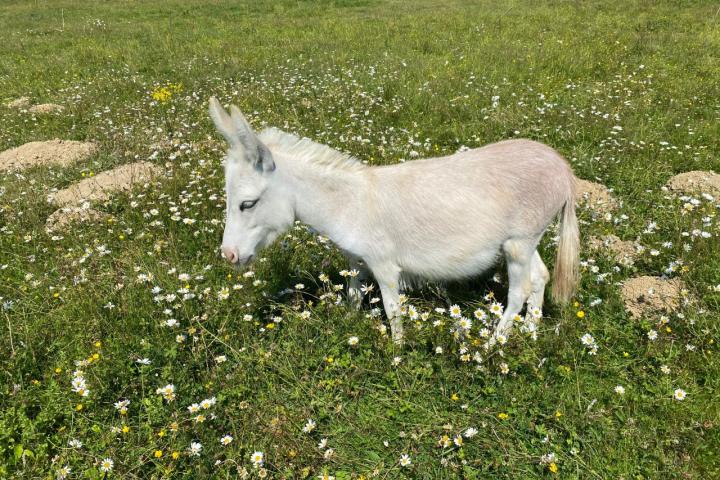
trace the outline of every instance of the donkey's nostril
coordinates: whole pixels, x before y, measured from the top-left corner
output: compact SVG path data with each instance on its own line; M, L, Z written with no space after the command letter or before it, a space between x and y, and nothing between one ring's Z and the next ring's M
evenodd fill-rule
M231 248L226 247L222 247L222 250L223 254L228 261L233 264L237 262L238 258L238 256L235 250Z

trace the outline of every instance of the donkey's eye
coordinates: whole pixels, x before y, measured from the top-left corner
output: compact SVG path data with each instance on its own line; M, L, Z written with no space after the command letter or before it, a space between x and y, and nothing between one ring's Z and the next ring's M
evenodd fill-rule
M258 201L260 199L254 199L256 200L243 201L240 205L240 211L242 211L250 209L254 207Z

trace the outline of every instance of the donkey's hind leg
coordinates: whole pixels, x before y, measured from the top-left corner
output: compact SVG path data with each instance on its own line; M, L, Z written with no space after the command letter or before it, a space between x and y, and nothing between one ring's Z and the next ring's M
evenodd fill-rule
M402 345L404 337L402 318L400 315L399 289L400 277L400 268L392 263L379 263L381 264L369 265L371 271L379 285L386 314L390 322L392 339L395 344Z
M531 263L531 283L532 287L530 295L527 302L529 307L536 307L542 309L544 298L544 289L550 277L549 272L542 260L537 250L534 251Z
M501 320L497 326L491 344L498 340L500 336L507 338L516 316L522 309L532 290L531 276L533 255L537 243L535 239L520 238L506 241L503 246L508 270L509 284L508 301Z

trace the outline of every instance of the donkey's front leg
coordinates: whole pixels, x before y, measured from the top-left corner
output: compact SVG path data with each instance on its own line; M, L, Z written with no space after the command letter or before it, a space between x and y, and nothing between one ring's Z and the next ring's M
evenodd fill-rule
M355 270L357 274L353 276L350 276L348 283L348 298L350 305L355 308L359 308L362 302L363 294L361 290L361 286L363 282L367 281L368 277L368 271L363 261L355 257L348 256L348 260L351 270Z
M386 314L390 322L392 339L395 344L402 345L404 335L403 330L402 319L400 315L399 294L399 289L400 269L397 265L389 264L385 264L378 266L371 266L372 273L379 285Z

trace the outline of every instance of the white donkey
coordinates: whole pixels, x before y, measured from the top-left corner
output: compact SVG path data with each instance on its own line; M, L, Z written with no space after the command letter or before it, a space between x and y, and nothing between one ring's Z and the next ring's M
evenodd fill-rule
M247 265L262 247L269 245L297 219L327 236L347 255L353 268L368 268L379 285L394 342L402 343L403 331L399 308L399 289L402 278L440 281L461 279L477 275L495 266L502 255L506 260L509 279L508 301L493 338L509 334L514 318L527 304L541 308L549 273L536 249L546 228L558 214L562 215L553 289L554 299L565 303L573 295L578 279L579 236L574 203L575 178L567 162L551 147L529 140L508 140L444 157L384 166L368 166L329 147L271 128L256 135L237 107L232 106L230 116L214 97L210 99L210 117L229 144L225 166L227 206L222 252L232 264ZM352 288L357 296L357 282Z

